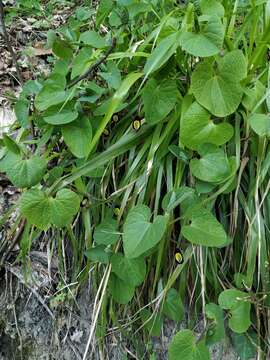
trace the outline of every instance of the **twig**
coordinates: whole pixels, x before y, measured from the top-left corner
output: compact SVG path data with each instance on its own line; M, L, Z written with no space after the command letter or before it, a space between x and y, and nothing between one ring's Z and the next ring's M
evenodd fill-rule
M112 43L110 47L104 55L96 62L83 74L76 79L75 79L68 85L68 89L69 88L73 86L82 80L87 78L90 80L94 77L94 73L99 66L104 62L111 53L113 50L116 44L116 40L114 37L112 40Z
M1 32L7 47L12 57L13 63L15 65L18 79L22 86L23 80L19 66L17 60L16 56L12 47L10 43L8 34L6 28L4 18L4 6L2 0L0 0L0 26L2 30Z

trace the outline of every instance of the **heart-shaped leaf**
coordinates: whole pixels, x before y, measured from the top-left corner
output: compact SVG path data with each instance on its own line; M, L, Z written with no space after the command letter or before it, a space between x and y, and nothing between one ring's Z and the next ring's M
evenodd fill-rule
M219 0L201 0L200 3L201 10L203 14L208 15L223 17L224 15L224 8Z
M126 258L123 254L118 253L111 256L111 261L112 267L112 271L121 279L127 284L135 287L139 285L144 281L146 273L146 267L145 262L143 258L130 259Z
M223 291L219 296L218 300L219 304L222 308L230 311L231 316L229 319L229 326L234 332L238 333L242 333L246 332L251 324L250 315L250 311L251 305L248 298L248 294L239 290L235 289L229 289Z
M162 238L166 230L167 221L167 217L158 215L151 224L150 220L151 215L151 211L147 206L143 205L138 205L130 210L124 225L124 232L123 239L124 251L127 258L136 258L155 246Z
M70 190L64 189L58 191L55 198L47 196L45 193L40 190L34 189L26 192L22 195L20 203L21 212L27 219L30 223L41 229L45 230L49 225L53 224L59 227L63 227L67 225L71 222L73 217L78 211L80 204L80 200L79 196Z
M265 114L259 114L255 113L249 118L249 122L251 127L255 133L262 137L270 137L270 116Z
M70 99L71 92L65 90L66 82L65 76L57 73L52 75L45 81L43 86L37 95L35 99L35 106L39 111L43 111L52 106L62 103L69 98Z
M116 220L112 218L108 217L103 220L100 224L96 226L94 234L94 239L97 244L110 245L114 244L118 241L120 233L117 230L118 225Z
M198 151L201 156L201 159L192 159L190 162L190 168L193 175L199 179L206 182L215 183L221 183L227 180L232 175L235 170L235 163L234 158L228 159L223 149L219 148L214 145L210 144L204 144L199 147Z
M62 134L65 142L70 150L76 157L81 158L87 157L89 153L92 136L92 127L90 122L87 117L82 117L66 125L61 127Z
M21 188L27 188L35 185L39 183L43 177L46 171L47 163L45 159L41 157L34 155L27 159L22 158L19 154L8 152L6 156L0 161L0 171L6 172L7 176L14 185Z
M219 57L216 61L212 60L206 60L202 63L198 65L192 75L191 86L192 91L197 101L214 115L221 117L229 115L235 111L239 105L241 101L243 93L243 89L240 83L246 76L247 72L247 67L246 60L241 50L235 50L228 53L223 57Z
M164 304L163 309L163 313L168 317L173 320L177 322L179 322L183 319L184 313L184 307L179 293L173 288L172 288L168 290Z
M106 40L100 35L97 32L93 31L84 31L80 36L80 41L95 48L103 48L107 46L108 46Z
M182 228L182 235L189 241L194 244L211 247L222 247L229 244L230 240L221 224L217 220L210 211L200 206L196 206L189 209L184 216L191 223L188 225L184 225Z
M110 293L115 301L121 304L127 304L132 298L136 289L132 286L127 284L122 280L116 276L112 273L110 276L108 287Z
M147 82L142 95L145 113L145 117L147 122L152 124L160 121L166 117L174 107L177 99L177 94L178 92L176 82L173 80L165 80L161 82L158 82L154 79L152 79Z
M208 303L210 304L206 304L205 309L206 316L208 320L208 330L206 336L206 344L208 345L212 345L219 342L225 338L224 319L224 315L222 309L217 305L213 303Z
M191 330L186 329L178 332L173 338L172 342L169 346L169 354L168 359L171 360L210 360L210 355L208 350L203 340L199 342L196 341L196 339Z
M215 16L209 17L203 17L199 18L200 28L199 32L185 32L181 34L180 39L180 44L183 49L194 56L203 57L207 57L212 56L218 54L221 49L223 44L224 34L225 29L219 17Z
M74 121L78 116L78 112L73 108L71 109L70 107L61 109L57 107L53 107L48 110L43 118L46 123L54 125L58 125L67 124Z
M181 122L180 133L180 139L183 144L191 149L197 149L200 144L209 143L217 145L221 145L225 143L230 140L233 135L234 130L230 124L226 123L215 123L210 117L210 113L195 101L185 113L183 117Z

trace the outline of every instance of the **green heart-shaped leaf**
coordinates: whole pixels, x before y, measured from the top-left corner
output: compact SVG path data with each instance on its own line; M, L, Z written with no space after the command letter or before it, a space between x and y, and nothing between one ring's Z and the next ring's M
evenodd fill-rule
M163 312L166 316L175 321L179 322L183 319L184 313L184 307L179 293L174 288L170 288L167 293L163 308Z
M162 238L166 230L167 221L167 217L163 216L157 216L152 223L149 221L151 216L151 211L147 206L143 205L138 205L129 211L127 218L124 225L124 232L123 239L124 251L127 258L136 258L155 246Z
M39 183L45 174L47 163L45 159L41 157L34 155L28 159L24 159L18 154L8 152L6 156L0 161L0 170L6 173L11 182L16 186L21 188L25 188L33 186Z
M97 244L110 245L114 244L118 241L120 233L117 230L118 225L117 220L116 220L112 218L105 218L100 224L96 226L94 234L94 239Z
M209 351L205 345L204 341L197 342L195 336L191 330L186 329L178 332L173 338L172 342L169 346L169 354L168 359L171 360L210 360Z
M54 224L58 227L63 227L67 225L71 222L73 217L78 211L80 204L80 200L79 196L70 190L64 189L58 191L55 198L47 196L45 193L40 190L34 189L26 192L22 195L20 203L21 212L27 219L30 223L41 229L45 230L50 224Z
M76 120L71 123L61 127L62 135L63 133L64 140L67 145L72 153L79 158L83 158L88 156L90 148L92 137L92 127L90 122L87 117L83 117Z
M243 93L243 89L240 83L246 76L247 72L247 65L246 60L243 54L240 50L235 50L228 53L223 57L219 57L216 61L212 60L206 60L202 63L198 65L192 75L191 84L191 88L196 100L213 114L220 117L226 116L234 112L240 104Z
M178 92L176 82L172 80L165 80L159 83L154 79L150 79L147 83L144 89L142 97L143 99L145 114L146 121L149 123L156 123L160 121L166 117L174 107L177 99Z
M230 310L231 316L229 320L229 326L234 332L238 333L242 333L246 332L251 324L250 315L250 311L251 305L248 299L248 294L236 289L229 289L222 292L219 296L218 300L219 304L223 309Z
M221 49L223 44L224 34L224 26L221 21L219 17L215 16L209 17L203 17L199 18L200 26L199 32L185 32L181 34L180 39L179 38L182 49L195 56L202 57L207 57L212 56L218 54Z
M180 139L183 144L191 149L197 149L200 144L209 143L217 145L221 145L225 143L230 140L233 135L234 130L232 126L227 123L223 123L215 124L213 120L211 120L210 115L207 110L200 105L195 101L185 113L183 117L181 122L180 133Z
M143 258L129 259L122 255L124 254L117 253L117 254L112 255L111 260L112 267L112 271L121 279L126 283L131 286L137 286L141 284L144 280L146 273L146 267L145 262Z
M109 280L108 287L110 293L115 301L121 304L126 304L131 300L133 296L135 291L135 287L129 285L124 281L119 278L112 273Z
M217 305L213 303L208 303L210 304L206 304L205 309L206 316L208 320L208 329L206 337L206 343L207 345L211 345L219 342L225 338L224 317L224 315L222 309Z
M249 122L251 127L255 133L262 137L270 137L270 116L265 114L259 114L255 113L249 118Z
M198 149L199 154L201 155L201 159L192 159L190 162L190 168L193 175L199 179L206 182L215 183L221 183L225 181L229 178L235 173L236 169L236 162L234 156L228 159L223 149L219 148L214 145L210 144L202 144Z
M211 247L221 247L229 244L230 240L227 235L223 227L212 214L210 211L200 206L196 206L190 208L184 216L191 223L188 225L184 225L182 228L182 235L189 241L194 244Z
M222 17L224 16L224 8L219 0L201 0L200 3L201 10L203 14L208 15L210 15Z

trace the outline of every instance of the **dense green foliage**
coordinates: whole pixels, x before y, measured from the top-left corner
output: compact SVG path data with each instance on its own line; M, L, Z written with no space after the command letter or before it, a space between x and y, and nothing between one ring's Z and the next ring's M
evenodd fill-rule
M210 359L209 347L229 336L241 359L248 359L258 353L261 359L269 357L270 279L269 265L270 247L269 143L270 121L268 46L270 42L270 1L202 0L180 4L176 1L101 0L96 13L85 6L79 7L64 26L56 31L48 30L47 43L54 53L53 70L46 79L31 80L26 83L15 106L17 121L16 139L6 135L1 143L0 170L6 173L11 182L24 190L19 203L21 214L27 221L21 248L21 258L24 262L31 244L45 229L53 232L62 270L64 260L59 240L65 238L72 249L70 280L86 281L90 269L98 292L95 310L96 318L94 324L101 348L108 327L112 325L125 334L138 359L143 359L146 350L155 359L150 337L159 335L165 317L179 323L186 316L189 329L177 332L168 350L168 360ZM198 341L192 329L202 313L204 328ZM174 258L175 248L180 248L184 255L184 262L178 265ZM135 119L141 122L136 131L132 125ZM98 68L88 71L99 60ZM132 337L136 330L142 336Z

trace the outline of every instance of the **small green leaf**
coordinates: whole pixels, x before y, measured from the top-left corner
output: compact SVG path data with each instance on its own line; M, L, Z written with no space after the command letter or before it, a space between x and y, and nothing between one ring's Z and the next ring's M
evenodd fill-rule
M79 158L83 158L88 156L91 142L92 138L92 127L90 122L88 118L84 116L68 124L61 127L62 132L64 140L72 154Z
M203 14L212 16L216 16L223 17L224 15L224 8L219 0L201 0L200 3L201 10Z
M28 100L21 98L16 103L14 107L16 117L20 125L25 128L29 125L29 104Z
M100 0L99 3L97 12L96 17L96 24L98 27L109 14L113 8L114 4L114 1L112 0Z
M110 259L110 253L106 252L105 250L105 246L100 245L91 248L85 251L85 256L92 261L101 263L108 264Z
M197 149L199 145L206 143L210 143L216 145L221 145L225 143L230 140L233 135L234 131L233 127L229 124L224 122L216 124L213 119L210 118L209 112L196 102L194 102L185 113L181 122L180 133L180 139L182 143L186 146L191 149Z
M45 230L50 224L54 224L58 227L63 227L67 225L71 222L74 215L78 212L80 204L80 199L77 194L68 189L63 189L57 192L55 198L47 196L45 193L40 190L34 189L26 192L22 195L20 203L21 212L27 219L30 223L34 225L43 230Z
M45 115L43 118L46 123L54 125L58 125L67 124L74 121L78 116L78 112L76 110L72 109L69 107L61 109L62 108L58 106L54 106L47 110Z
M219 304L222 308L230 311L231 316L229 319L229 326L231 330L237 333L243 333L247 331L251 324L250 315L250 310L251 306L250 302L248 298L248 294L239 290L235 289L229 289L223 291L219 296L218 300Z
M116 220L112 218L108 217L107 216L100 224L96 226L94 234L94 239L97 244L110 245L111 245L115 244L118 240L120 235L118 231L117 230L118 225Z
M112 267L112 271L121 279L127 284L135 287L140 285L144 281L146 273L146 267L145 262L143 258L130 259L126 258L123 254L118 253L111 256L111 261Z
M219 57L215 60L206 60L202 63L198 65L192 75L191 82L191 89L197 101L214 115L221 117L229 115L235 111L239 105L241 101L243 93L243 89L240 82L247 76L247 62L241 50L235 50L228 53L223 57Z
M184 307L180 296L178 292L173 288L172 288L168 290L164 304L163 309L163 313L168 317L173 320L177 322L179 322L183 319L184 313Z
M3 140L4 144L8 150L15 154L20 155L20 148L19 146L14 139L6 134L3 135Z
M190 208L185 215L186 219L190 221L190 225L184 225L182 228L182 235L189 241L194 244L205 246L214 247L221 247L227 245L230 241L223 227L211 213L211 212L206 209L200 206L196 206Z
M203 57L207 57L215 55L219 53L221 49L223 44L224 34L225 29L220 19L216 16L213 16L199 19L200 27L200 32L183 32L180 37L179 41L182 48L187 52L194 56Z
M256 134L262 137L270 137L270 116L265 114L259 114L255 113L249 118L249 122L251 127Z
M132 298L136 289L132 286L127 284L122 280L116 276L112 273L110 276L108 287L110 293L115 301L121 304L127 304Z
M197 343L196 339L191 330L186 329L178 332L173 338L172 342L169 346L169 354L168 359L171 360L210 360L210 355L208 350L203 340Z
M28 188L37 184L40 182L44 175L46 170L47 164L46 160L44 158L34 155L27 159L22 158L20 155L8 152L6 156L0 161L0 170L6 173L11 182L16 186L22 188Z
M57 73L50 76L44 83L42 88L37 95L35 99L35 106L39 111L43 111L52 106L62 103L67 100L70 96L71 92L69 91L65 91L66 81L65 76Z
M144 205L138 205L131 209L128 214L127 218L124 225L124 232L123 239L124 251L127 258L136 258L140 256L147 251L155 246L162 238L165 233L167 224L167 217L158 215L151 224L150 220L151 214L150 209Z
M80 37L80 41L83 42L83 43L99 49L108 46L106 40L96 32L94 31L86 31L82 33Z
M190 168L193 175L199 179L206 182L215 183L221 183L228 179L232 174L234 168L225 154L223 149L219 148L214 145L210 144L204 144L199 147L198 151L201 157L200 159L192 159L190 162Z
M188 200L189 204L194 203L197 199L196 195L195 194L194 189L184 186L183 186L178 189L174 190L172 190L165 195L162 202L162 208L167 212L171 211L176 207L182 203L183 202Z
M73 49L72 48L68 42L57 37L56 37L53 42L52 49L53 53L61 59L68 60L72 57L73 53Z
M155 79L152 79L147 82L142 95L145 113L146 121L151 124L156 123L162 120L171 112L174 107L176 103L178 91L177 86L175 81L166 79L158 83Z
M208 303L210 304L206 304L205 309L206 316L208 320L208 330L206 336L206 344L208 345L212 345L219 342L225 338L224 319L224 315L222 309L217 305L213 303Z

